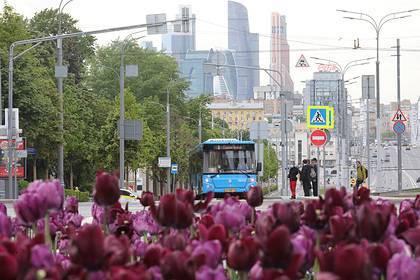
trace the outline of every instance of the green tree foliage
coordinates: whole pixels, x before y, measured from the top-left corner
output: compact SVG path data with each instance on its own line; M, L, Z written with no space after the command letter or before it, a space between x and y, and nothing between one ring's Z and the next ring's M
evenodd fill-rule
M95 37L90 36L69 38L62 41L63 51L63 57L64 65L68 65L68 72L72 74L76 84L80 83L85 73L86 67L85 60L94 55L94 47ZM29 30L34 37L49 36L58 34L59 17L57 9L45 9L35 14L30 20L29 25ZM36 49L43 64L53 70L56 63L57 54L56 51L57 46L55 41L53 42L46 42ZM61 33L73 33L82 31L77 26L77 21L68 14L62 12L61 17Z
M275 150L274 149L271 145L269 145L267 141L264 141L264 172L262 178L265 181L269 180L268 179L276 177L278 171L279 165Z

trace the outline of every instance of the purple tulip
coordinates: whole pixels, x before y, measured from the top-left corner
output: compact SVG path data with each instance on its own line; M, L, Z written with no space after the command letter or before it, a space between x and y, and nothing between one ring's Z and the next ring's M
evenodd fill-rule
M44 198L36 192L31 192L27 191L20 195L18 199L14 204L15 211L17 216L24 224L29 225L35 223L39 219L44 217L47 211L46 205L44 202Z
M133 245L132 246L134 253L135 256L143 258L147 249L148 246L147 243L144 242L139 239L135 240Z
M65 202L65 212L78 213L78 201L76 197L72 196L69 197L68 196Z
M226 280L227 278L224 272L224 271L223 267L219 265L218 267L214 269L208 266L204 266L199 269L195 274L195 279L200 280Z
M256 186L251 188L250 189L247 193L247 203L252 207L257 207L263 204L263 192L261 187L260 186Z
M403 254L407 256L411 256L412 253L410 248L408 244L401 239L399 239L394 236L390 236L384 241L384 245L388 248L391 254L391 255L398 254Z
M99 205L95 203L93 203L91 210L91 214L93 218L93 222L97 224L104 224L105 212L104 208Z
M0 212L6 215L7 215L7 208L4 204L0 202Z
M51 251L48 246L49 245L42 244L38 244L33 247L31 251L31 263L34 267L39 269L43 268L48 270L54 266L54 257L51 252Z
M79 230L78 234L73 238L69 248L69 252L70 258L74 264L78 264L90 270L97 270L101 268L104 263L105 252L104 243L104 235L101 229L98 225L85 225Z
M305 270L313 266L314 261L315 257L314 252L316 240L316 235L315 231L306 226L302 226L300 230L292 237L292 241L294 253L300 254L304 259Z
M235 211L237 209L231 206L226 206L223 210L218 212L215 217L214 219L217 224L222 224L228 229L233 231L234 232L238 232L245 224L245 217L241 212Z
M81 223L82 223L84 217L78 214L76 214L72 212L67 212L69 213L65 213L64 220L64 224L68 226L70 224L74 225L77 228L81 227Z
M120 192L118 184L118 178L114 175L109 174L105 172L97 173L94 192L93 194L95 203L102 206L111 206L118 202L120 196Z
M211 241L207 241L197 245L192 252L191 256L196 262L197 266L201 266L204 265L211 268L216 268L218 265L221 259L222 253L222 248L221 243L217 240L213 240Z
M0 236L2 236L11 237L12 231L12 224L11 220L7 215L2 212L0 212Z
M415 280L420 279L420 259L415 260L410 257L403 254L395 254L390 260L388 264L387 271L387 279L400 280Z
M133 219L133 225L135 232L139 235L143 235L144 232L148 233L152 235L157 234L159 231L159 225L157 224L150 211L140 211L136 213L135 212Z
M52 210L58 210L62 209L64 201L64 190L62 186L61 185L59 180L53 180L51 181L41 181L38 183L36 183L40 181L35 181L35 182L30 184L27 189L29 189L31 185L35 183L36 185L36 192L41 194L43 196L45 205L46 205L47 209Z

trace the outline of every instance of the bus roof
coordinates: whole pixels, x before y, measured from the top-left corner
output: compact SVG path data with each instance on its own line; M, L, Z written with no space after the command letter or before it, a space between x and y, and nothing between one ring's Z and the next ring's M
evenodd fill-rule
M201 144L209 145L226 144L255 144L255 142L247 140L243 141L244 140L232 139L209 139L205 141Z

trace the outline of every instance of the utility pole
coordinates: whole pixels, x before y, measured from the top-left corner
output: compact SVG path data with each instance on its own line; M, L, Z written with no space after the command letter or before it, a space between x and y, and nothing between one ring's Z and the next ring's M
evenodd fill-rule
M397 135L397 144L398 156L397 154L398 160L398 192L402 191L402 150L401 135L399 132ZM397 51L397 105L399 110L400 108L401 102L400 81L400 41L401 40L397 39L397 47L396 45Z
M57 87L59 98L59 130L61 138L60 142L58 146L58 173L61 186L64 188L64 143L63 145L64 137L64 132L63 125L64 127L63 100L63 78L60 74L57 78ZM63 62L62 39L58 37L57 42L57 67L61 67ZM58 34L61 35L61 9L59 12L59 17L60 17L59 21Z
M371 77L367 76L367 84L368 84L367 88L366 109L366 144L365 144L367 151L367 169L369 173L370 174L371 174L370 161L370 116L370 105L369 107L370 99L370 78ZM368 187L371 188L370 182L370 178L371 176L369 174L368 179ZM377 155L379 158L379 151L378 149L378 155Z
M167 123L166 126L166 149L167 157L170 158L170 112L169 93L169 87L168 85L167 91L167 95L166 114ZM170 166L167 170L167 193L169 193L172 191L171 188L171 175L170 171L171 167Z

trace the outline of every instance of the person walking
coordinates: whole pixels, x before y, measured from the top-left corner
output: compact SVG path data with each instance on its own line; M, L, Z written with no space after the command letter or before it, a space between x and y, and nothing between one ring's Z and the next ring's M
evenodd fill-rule
M366 168L362 165L360 161L356 161L356 167L357 165L356 172L356 183L354 191L357 191L360 185L366 180L368 176L368 172Z
M318 195L318 169L317 160L316 158L312 158L311 161L311 169L310 173L312 188L313 196L317 197Z
M309 160L305 159L304 161L303 159L303 165L302 167L300 179L301 179L304 191L304 193L305 197L306 197L310 196L311 180L310 174L311 170L311 166L309 164Z
M294 166L290 168L288 176L290 184L291 195L291 199L296 199L296 188L298 177L298 176L300 173L299 169L295 166Z

